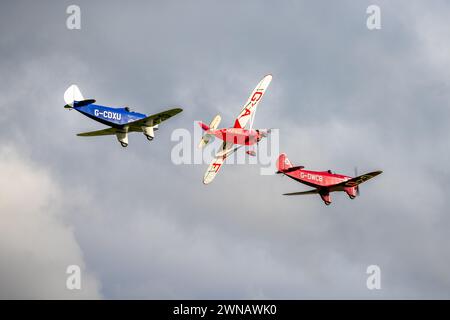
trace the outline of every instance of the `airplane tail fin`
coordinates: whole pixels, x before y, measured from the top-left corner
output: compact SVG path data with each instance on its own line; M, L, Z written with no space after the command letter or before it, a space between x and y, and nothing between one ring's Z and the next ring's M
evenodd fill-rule
M199 124L199 125L204 131L208 131L210 128L209 126L204 123L200 121L198 124Z
M65 103L66 103L65 108L73 108L76 101L81 101L85 100L78 87L74 84L73 84L65 91L64 95L64 99Z
M91 104L96 102L96 100L92 99L85 99L76 85L72 85L65 91L64 95L64 99L66 103L65 107L63 108L70 109L80 107Z
M283 153L279 155L276 165L279 172L283 172L293 167L293 166L285 153Z
M200 127L205 131L213 130L217 129L217 128L221 121L221 117L220 115L216 115L211 122L209 126L203 123L204 122L199 122ZM202 138L198 146L200 148L202 148L207 145L214 136L208 133L206 133Z

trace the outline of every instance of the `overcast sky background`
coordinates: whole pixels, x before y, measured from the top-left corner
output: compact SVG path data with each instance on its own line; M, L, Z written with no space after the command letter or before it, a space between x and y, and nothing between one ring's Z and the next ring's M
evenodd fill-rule
M450 85L450 4L446 1L346 1L136 1L125 5L119 1L17 1L0 3L0 229L0 298L274 298L450 298L450 220L447 203L450 186L449 151ZM230 125L255 85L266 73L272 73L274 78L260 106L254 126L280 128L280 150L287 153L292 162L313 169L329 169L351 175L355 166L362 172L381 169L385 173L361 186L361 197L351 202L344 193L333 193L333 204L327 208L317 196L284 198L281 193L308 189L285 177L260 175L258 165L232 165L224 167L212 185L201 184L206 165L173 165L170 158L172 129L185 128L192 131L194 119L209 122L216 113L222 114L223 125ZM180 105L185 111L164 123L151 144L140 134L131 134L129 148L123 149L114 137L80 138L75 133L104 128L101 124L63 108L63 93L71 83L77 83L86 98L95 98L102 105L125 106L149 114ZM65 287L67 265L82 266L82 291L69 291ZM366 27L366 9L371 3L381 6L382 30L370 32ZM81 6L81 30L66 29L66 7L72 3ZM366 289L366 267L373 264L381 266L381 291Z

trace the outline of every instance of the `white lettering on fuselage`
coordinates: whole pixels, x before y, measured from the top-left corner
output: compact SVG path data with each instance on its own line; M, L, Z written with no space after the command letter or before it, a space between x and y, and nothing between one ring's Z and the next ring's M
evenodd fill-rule
M317 175L309 173L300 172L300 178L303 179L313 180L314 181L321 182L323 181L323 177L321 175Z
M114 112L110 111L100 111L97 109L94 110L94 115L98 117L98 116L102 116L104 118L115 120L121 120L121 114L119 113Z

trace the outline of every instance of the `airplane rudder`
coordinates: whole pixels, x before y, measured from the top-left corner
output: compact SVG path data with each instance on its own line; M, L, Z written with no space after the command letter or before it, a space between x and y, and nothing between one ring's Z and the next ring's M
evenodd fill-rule
M84 98L80 90L77 85L73 84L72 83L66 90L64 94L64 99L67 104L72 103L74 102L72 101L80 101L84 100Z
M277 167L280 172L284 171L292 167L292 165L287 156L285 153L281 153L278 158L277 161Z

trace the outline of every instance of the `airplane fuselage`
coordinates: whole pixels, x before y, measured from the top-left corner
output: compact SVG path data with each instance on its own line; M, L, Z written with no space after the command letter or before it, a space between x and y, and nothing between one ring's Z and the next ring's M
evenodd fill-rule
M298 181L307 185L315 187L326 187L334 185L352 179L350 177L343 175L331 173L327 171L313 171L300 169L295 171L285 173L285 174Z
M145 114L129 111L125 108L115 108L109 107L93 104L83 106L76 106L72 109L74 109L86 116L101 123L111 127L120 128L125 127L128 123L142 119L148 117Z
M224 141L239 145L245 145L247 146L255 144L263 138L263 136L259 130L249 130L241 128L225 128L223 129L211 130L207 133L211 134Z
M337 186L341 183L353 178L348 176L332 173L328 171L313 171L301 169L298 169L291 172L283 172L288 176L297 181L304 184L319 189L319 194L325 203L327 204L331 203L330 192L343 191L347 193L350 198L355 198L357 194L357 187L351 187Z

